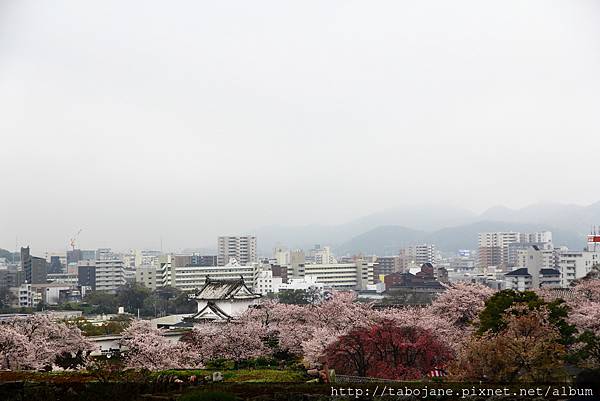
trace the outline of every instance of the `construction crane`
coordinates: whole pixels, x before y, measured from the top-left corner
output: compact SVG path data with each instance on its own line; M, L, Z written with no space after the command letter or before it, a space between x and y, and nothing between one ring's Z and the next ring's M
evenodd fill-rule
M77 238L82 231L82 229L78 229L80 230L70 239L70 245L72 248L72 250L75 250L76 244L76 242Z

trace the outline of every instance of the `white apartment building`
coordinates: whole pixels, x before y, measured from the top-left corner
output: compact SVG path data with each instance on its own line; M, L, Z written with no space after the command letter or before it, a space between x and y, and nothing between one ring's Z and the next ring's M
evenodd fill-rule
M561 287L568 287L575 280L586 276L591 270L593 266L600 263L600 252L586 251L576 251L562 250L558 256L558 269L561 274Z
M126 281L125 279L124 264L122 260L118 259L110 259L97 260L93 264L95 265L95 269L96 291L105 291L114 292L119 287L125 285Z
M410 246L400 251L400 255L404 256L408 259L408 263L420 266L425 263L429 263L433 265L436 265L438 261L438 252L436 246L432 244L421 244L417 245Z
M291 264L291 255L290 251L284 248L279 247L274 249L274 261L277 265L282 266L286 266Z
M295 278L301 278L307 276L315 276L317 282L322 283L327 287L335 289L342 289L363 290L367 289L367 285L374 284L374 263L368 263L360 260L353 263L317 264L305 264L304 271L301 277L292 277Z
M253 292L263 295L266 295L270 293L278 293L282 284L282 277L273 277L273 272L269 269L266 269L258 271L253 288Z
M218 239L218 246L217 263L219 266L223 266L227 264L231 258L236 259L240 264L245 265L257 262L257 244L255 236L220 236Z
M519 242L526 243L545 243L552 244L553 241L552 236L552 232L548 231L540 231L542 232L526 233L520 233L520 237Z
M317 264L334 264L338 262L331 251L331 248L328 246L315 245L314 248L309 251L309 258L312 263Z

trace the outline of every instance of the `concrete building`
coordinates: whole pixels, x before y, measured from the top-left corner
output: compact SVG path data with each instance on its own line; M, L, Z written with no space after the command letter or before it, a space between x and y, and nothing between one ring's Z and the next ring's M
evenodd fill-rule
M438 260L438 252L437 247L433 244L419 244L417 245L413 245L406 248L400 252L400 256L406 256L408 265L415 265L419 266L426 263L437 264Z
M104 259L95 261L96 269L96 291L102 291L115 292L118 287L125 285L126 282L125 278L124 265L122 260L112 258L114 259Z
M282 277L274 276L274 272L270 269L262 269L258 271L256 276L255 281L253 288L253 292L258 294L265 295L271 293L275 294L279 292L282 284L283 284Z
M86 287L94 291L96 290L96 268L95 261L78 261L77 271L78 285L81 287Z
M104 258L99 260L91 261L82 260L78 262L77 275L78 285L90 288L90 289L100 291L115 292L117 288L126 284L126 281L123 261L119 259Z
M282 283L279 287L279 291L292 290L312 291L316 291L320 293L323 293L325 287L325 283L319 282L317 276L308 275L301 278L293 279L289 279L287 283Z
M401 257L398 255L394 256L385 256L377 257L374 267L374 274L376 282L383 282L382 277L392 273L402 271L403 265Z
M281 247L276 247L273 252L274 263L281 266L286 266L291 264L291 255L290 251L285 248Z
M556 259L554 249L543 249L536 245L532 245L525 249L521 249L518 254L517 268L505 274L505 285L507 289L527 290L561 286L560 272L556 267Z
M236 259L240 264L245 265L257 262L257 244L255 236L220 236L218 239L218 265L223 266L227 264L231 258Z
M509 266L514 265L514 255L518 252L519 246L515 248L514 253L509 253L512 244L528 244L523 246L536 245L541 248L552 248L552 233L547 230L542 232L529 233L509 232L487 232L479 233L478 240L478 267L483 268L495 266L503 270L508 270Z
M256 263L245 265L238 263L235 259L231 259L227 265L223 266L174 266L172 260L162 263L162 267L157 270L158 282L157 286L165 286L169 285L185 291L191 291L203 287L207 277L218 279L238 279L242 277L247 285L252 288L259 270L260 265Z
M374 276L374 263L368 263L362 260L358 260L353 263L319 264L308 264L304 265L303 273L301 277L294 276L293 278L302 278L306 276L315 276L318 283L323 283L327 288L353 290L366 290L368 285L375 283Z
M153 290L157 288L157 283L160 283L158 274L156 266L152 265L141 265L136 268L135 273L135 281L140 284L149 289Z
M334 264L338 262L331 251L331 248L328 246L321 246L320 244L316 244L309 252L307 259L310 263L317 264Z
M591 270L594 265L600 264L600 252L586 251L587 250L577 251L561 250L558 255L558 269L561 275L561 287L569 287L573 281L585 277Z
M21 256L21 268L24 273L25 282L29 284L39 284L46 283L47 277L48 264L44 258L37 257L30 255L30 247L22 247L20 252Z

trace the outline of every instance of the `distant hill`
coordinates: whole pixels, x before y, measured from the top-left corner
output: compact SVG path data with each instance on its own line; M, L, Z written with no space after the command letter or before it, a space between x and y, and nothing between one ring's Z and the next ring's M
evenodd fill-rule
M308 249L315 244L330 245L342 244L355 237L382 226L401 226L412 230L425 232L476 221L477 216L473 213L462 209L442 206L420 206L398 208L368 215L340 225L275 226L268 226L249 231L256 233L259 251L266 254L270 254L275 246L282 245L292 248L301 248Z
M336 247L334 252L339 255L354 254L360 253L367 254L390 255L397 254L400 248L406 246L419 242L425 237L428 233L400 226L381 226L364 233L363 233Z
M397 254L398 250L403 247L420 243L434 243L443 251L455 251L459 249L476 249L478 233L489 231L509 231L530 232L546 230L552 231L555 245L559 246L564 245L574 249L582 249L585 239L585 235L566 230L558 229L543 225L513 223L489 221L484 221L470 224L446 228L428 233L399 226L386 226L378 227L355 237L334 248L336 253L342 255L359 253L385 255Z
M593 225L600 225L600 202L587 206L552 203L540 203L520 209L512 209L500 206L491 208L479 215L455 208L428 206L407 207L376 213L339 225L275 226L265 227L255 230L258 238L259 251L264 254L270 254L274 246L282 245L292 248L311 248L314 244L331 245L339 255L359 253L393 254L400 247L421 242L435 243L441 250L452 251L463 248L474 249L477 245L477 233L485 231L517 231L526 232L544 230L553 231L555 245L565 245L575 249L581 249L585 244L585 237Z
M600 225L600 201L588 206L583 206L570 204L548 203L540 203L532 205L519 209L512 209L504 207L494 207L487 210L478 217L478 220L489 220L506 222L511 223L519 223L540 224L585 234L589 233L591 226L596 225Z
M0 248L0 258L6 258L7 260L12 261L13 255L13 253L7 250Z

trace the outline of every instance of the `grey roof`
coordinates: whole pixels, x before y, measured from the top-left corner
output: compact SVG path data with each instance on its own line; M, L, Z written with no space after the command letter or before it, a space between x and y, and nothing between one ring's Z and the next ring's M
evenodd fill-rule
M542 275L548 276L553 275L560 276L560 272L558 270L549 268L544 268L539 270Z
M517 269L505 274L505 276L530 276L529 272L528 272L527 268L521 268Z
M262 297L258 294L255 294L246 286L242 277L238 279L211 279L207 276L204 286L193 294L190 298L209 301L213 300L240 299L252 299Z

